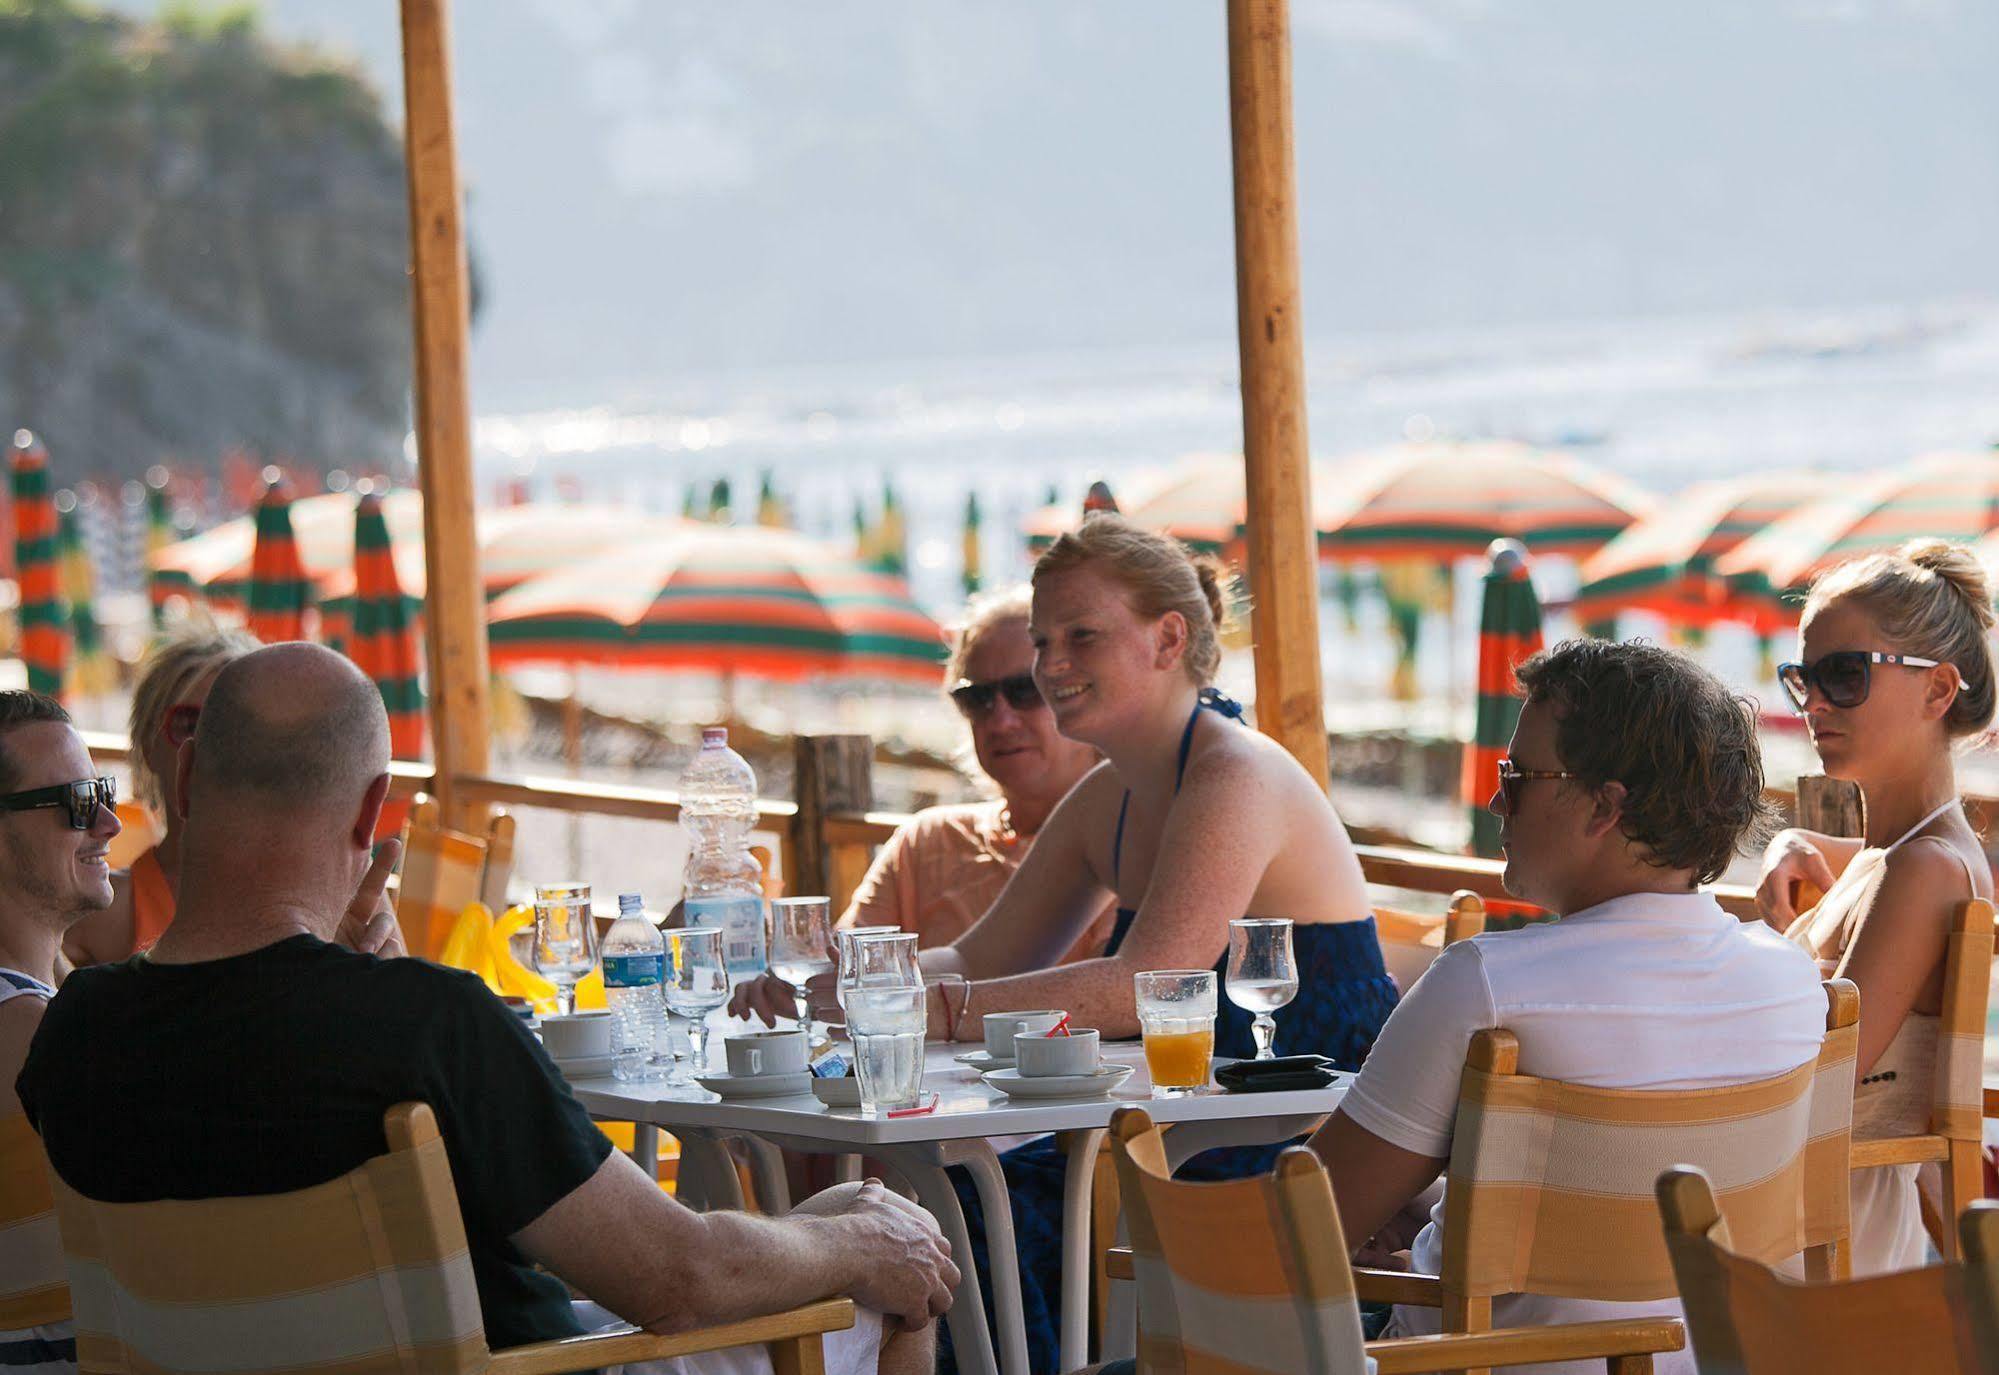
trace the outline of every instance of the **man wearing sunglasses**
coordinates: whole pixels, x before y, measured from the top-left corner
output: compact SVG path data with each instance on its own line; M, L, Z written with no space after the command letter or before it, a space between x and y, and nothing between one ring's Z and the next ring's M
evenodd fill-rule
M112 780L95 776L90 757L64 709L52 699L28 692L0 691L0 1270L16 1280L7 1287L19 1294L47 1286L16 1309L19 1327L0 1331L0 1368L74 1369L75 1354L60 1254L51 1257L35 1217L52 1206L39 1144L24 1123L14 1084L54 990L62 935L81 917L108 907L113 898L106 849L118 832Z
M399 1102L424 1101L436 1111L464 1221L487 1340L496 1348L577 1334L609 1315L574 1309L564 1279L627 1319L665 1330L714 1325L846 1293L872 1310L828 1342L829 1372L928 1371L933 1356L928 1321L947 1307L959 1276L929 1215L870 1180L810 1199L789 1219L694 1213L664 1194L594 1126L532 1034L474 976L411 958L382 959L335 943L336 934L375 913L388 865L370 846L389 781L388 723L379 690L346 659L314 644L288 643L255 650L220 671L180 758L172 794L185 822L177 915L146 957L78 971L50 1006L20 1078L20 1097L58 1175L88 1198L124 1202L290 1192L332 1180L382 1152L382 1113Z
M1605 1088L1666 1091L1772 1078L1815 1058L1822 1036L1825 1003L1816 966L1760 922L1740 923L1697 887L1715 880L1767 816L1753 710L1689 658L1651 645L1569 641L1525 663L1517 674L1526 697L1490 807L1502 819L1506 889L1560 920L1474 937L1445 951L1399 1002L1339 1110L1311 1142L1330 1168L1347 1238L1357 1246L1376 1236L1405 1205L1436 1181L1451 1151L1465 1051L1476 1031L1504 1027L1520 1041L1519 1073ZM1515 1327L1679 1312L1677 1302L1631 1304L1513 1294L1494 1301L1493 1325ZM1439 1274L1447 1209L1440 1198L1411 1248L1414 1270ZM1400 1336L1436 1331L1437 1311L1398 1307L1389 1330ZM1660 1375L1693 1375L1691 1352L1658 1357Z

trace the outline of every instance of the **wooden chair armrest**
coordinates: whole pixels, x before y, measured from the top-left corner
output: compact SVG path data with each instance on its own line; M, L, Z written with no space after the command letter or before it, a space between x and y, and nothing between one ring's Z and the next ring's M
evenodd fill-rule
M1912 1163L1942 1162L1949 1158L1949 1141L1945 1137L1933 1135L1914 1136L1866 1140L1854 1139L1851 1144L1850 1168L1856 1170L1861 1168Z
M1376 1361L1379 1375L1407 1375L1470 1368L1622 1357L1643 1357L1642 1370L1649 1371L1651 1354L1682 1350L1686 1340L1682 1322L1671 1318L1649 1318L1496 1330L1479 1334L1408 1337L1367 1343L1366 1353Z
M1126 1246L1108 1248L1105 1254L1105 1273L1109 1279L1130 1281L1135 1279L1135 1267L1131 1248Z
M1357 1296L1363 1302L1396 1304L1440 1308L1443 1302L1440 1277L1421 1274L1356 1266L1353 1271Z
M495 1352L487 1369L490 1375L560 1375L607 1366L780 1341L852 1328L855 1318L852 1300L833 1298L788 1311L670 1336L659 1336L634 1328L531 1344Z

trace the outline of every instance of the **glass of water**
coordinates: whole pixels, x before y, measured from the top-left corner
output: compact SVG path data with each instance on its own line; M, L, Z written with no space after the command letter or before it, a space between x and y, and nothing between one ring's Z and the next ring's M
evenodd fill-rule
M597 945L590 884L573 882L538 886L535 890L535 929L532 953L535 970L556 986L558 1013L564 1016L575 1012L575 987L597 964Z
M849 990L847 1009L863 1116L876 1117L892 1110L917 1106L921 1096L927 1021L926 994L924 987L863 984Z
M884 925L871 925L835 929L834 934L837 963L835 992L837 1002L844 1013L847 1003L848 992L858 981L857 947L861 940L876 936L900 934L900 927Z
M855 950L855 986L920 986L923 982L917 955L917 934L898 932L858 938Z
M691 1059L697 1073L706 1073L708 1061L708 1015L727 1002L730 995L730 977L725 963L724 932L720 927L667 928L662 933L667 943L667 975L664 995L670 1013L690 1021ZM667 1083L683 1086L691 1082L686 1066L677 1061Z
M770 904L770 970L791 985L796 999L798 1023L811 1035L806 983L813 976L835 970L835 956L830 917L830 899L825 897L791 897L774 899Z
M1274 1059L1275 1011L1293 1002L1300 987L1293 947L1293 921L1289 919L1244 919L1231 920L1229 951L1225 980L1226 995L1236 1006L1251 1014L1256 1060Z

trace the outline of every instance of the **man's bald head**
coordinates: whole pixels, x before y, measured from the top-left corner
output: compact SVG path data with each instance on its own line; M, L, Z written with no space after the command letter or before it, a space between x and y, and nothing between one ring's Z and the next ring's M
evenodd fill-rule
M293 816L325 814L344 820L359 808L371 783L387 770L390 753L387 717L378 688L347 659L321 646L296 642L263 647L228 664L217 677L198 720L188 792L189 811L199 813L207 804L229 809L250 805L262 812Z

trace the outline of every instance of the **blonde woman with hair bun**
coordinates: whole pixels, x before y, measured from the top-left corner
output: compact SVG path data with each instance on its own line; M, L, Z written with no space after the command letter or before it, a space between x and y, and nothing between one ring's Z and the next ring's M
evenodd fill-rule
M1920 540L1831 567L1813 583L1801 617L1799 662L1779 667L1785 693L1804 717L1826 774L1858 783L1865 802L1866 835L1852 840L1794 828L1778 834L1766 851L1757 895L1766 919L1816 958L1825 974L1853 979L1862 994L1854 1134L1863 1138L1921 1133L1928 1129L1949 925L1959 903L1993 895L1992 870L1962 808L1953 762L1957 745L1988 730L1994 715L1993 607L1984 569L1964 547L1939 540ZM1853 1257L1856 1276L1924 1265L1930 1249L1920 1214L1917 1165L1858 1170L1853 1176ZM1797 894L1823 893L1815 904L1799 912Z

